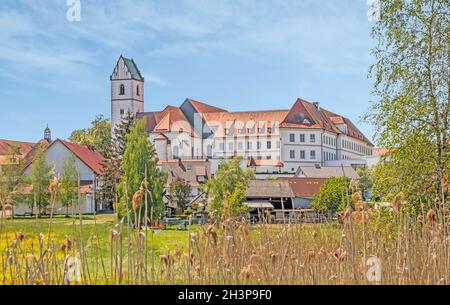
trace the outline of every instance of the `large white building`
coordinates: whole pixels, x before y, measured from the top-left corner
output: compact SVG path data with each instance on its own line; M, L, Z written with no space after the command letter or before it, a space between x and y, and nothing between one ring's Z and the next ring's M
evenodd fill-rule
M168 106L161 111L144 112L144 79L134 61L121 56L118 61L111 77L111 110L112 126L116 125L128 110L138 118L146 120L150 139L155 145L159 159L163 162L179 158L187 160L198 159L209 159L212 172L216 171L220 160L238 156L244 157L243 166L252 167L258 172L272 172L295 173L299 166L318 166L333 165L337 166L341 163L352 164L351 160L363 160L365 156L372 155L373 145L349 119L320 107L319 103L312 103L298 98L290 109L262 111L232 112L187 98L180 107Z

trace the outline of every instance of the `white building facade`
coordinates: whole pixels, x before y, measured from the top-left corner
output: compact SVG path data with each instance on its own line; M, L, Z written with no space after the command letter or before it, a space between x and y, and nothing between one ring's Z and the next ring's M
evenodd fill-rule
M164 110L155 112L144 112L144 80L133 60L121 56L111 76L111 109L112 126L116 125L128 110L138 118L146 120L150 140L154 143L159 159L165 161L176 159L209 159L212 173L216 171L221 160L239 156L243 157L242 167L253 167L258 173L295 173L299 166L319 166L336 165L372 155L373 144L367 139L349 119L324 109L317 103L311 103L298 98L290 109L269 111L231 112L187 98L180 107L168 106Z

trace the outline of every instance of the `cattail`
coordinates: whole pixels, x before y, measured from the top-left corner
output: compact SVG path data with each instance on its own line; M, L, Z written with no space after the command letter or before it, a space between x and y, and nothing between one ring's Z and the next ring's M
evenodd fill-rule
M307 262L309 263L311 262L315 259L316 255L316 254L314 250L309 250L307 254Z
M133 196L132 201L132 206L133 210L135 210L142 206L142 200L144 193L144 189L141 187L138 191L137 190Z
M169 254L170 255L160 255L160 261L165 264L166 267L168 267L173 265L174 261L173 257Z
M359 185L359 181L357 179L353 179L350 181L349 188L352 191L356 191L358 189Z
M356 192L352 194L352 199L355 204L356 204L360 202L362 202L362 197L361 192Z
M243 224L241 226L241 231L244 238L245 239L247 239L249 235L249 231L248 230L247 225Z
M404 196L402 192L400 192L393 198L392 207L395 212L399 212L401 208L402 203L404 199Z
M24 240L25 236L22 232L20 232L16 234L16 238L18 242L19 240L19 242Z
M261 264L263 263L263 259L260 255L254 254L252 256L251 254L250 260L249 260L251 264Z
M428 223L433 224L436 220L437 215L435 211L432 209L430 209L427 214L426 216Z
M252 269L252 265L249 265L242 268L240 273L240 277L242 277L247 280L249 279L254 275Z
M275 265L277 261L277 254L274 252L270 252L269 257L270 255L270 260L272 265Z
M213 243L215 246L217 245L218 237L217 233L215 231L211 231L210 235L212 239Z

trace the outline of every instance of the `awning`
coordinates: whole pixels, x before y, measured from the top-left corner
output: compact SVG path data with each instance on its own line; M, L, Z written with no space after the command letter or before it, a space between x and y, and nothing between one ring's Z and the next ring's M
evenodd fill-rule
M250 208L259 209L272 209L275 207L269 202L263 202L256 201L252 202L244 202L243 204L248 207Z

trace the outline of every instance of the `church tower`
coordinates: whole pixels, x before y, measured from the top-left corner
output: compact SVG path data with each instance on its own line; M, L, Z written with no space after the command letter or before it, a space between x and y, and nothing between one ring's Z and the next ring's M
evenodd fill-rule
M144 79L142 76L133 59L126 58L121 55L110 78L111 82L111 125L113 132L116 125L120 122L122 118L128 111L135 115L140 112L144 112Z

